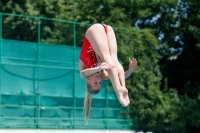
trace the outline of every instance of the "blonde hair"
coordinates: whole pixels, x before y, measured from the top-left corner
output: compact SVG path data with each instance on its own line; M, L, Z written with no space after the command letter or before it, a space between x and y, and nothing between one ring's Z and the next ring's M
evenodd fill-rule
M100 87L99 90L92 90L92 86L91 88L90 84L87 84L86 89L87 87L87 90L84 102L84 106L85 120L86 124L88 124L89 112L90 112L92 97L92 95L95 95L99 93L100 91Z
M89 114L90 110L91 104L91 99L92 95L90 93L86 92L86 94L84 102L84 107L85 117L85 121L87 125L88 123Z

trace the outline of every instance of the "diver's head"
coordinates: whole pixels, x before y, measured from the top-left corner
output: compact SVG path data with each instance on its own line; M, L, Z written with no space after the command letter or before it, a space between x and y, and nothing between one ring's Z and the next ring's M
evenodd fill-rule
M87 86L87 90L85 98L84 103L85 116L86 122L88 121L89 113L91 105L92 94L93 95L98 94L100 92L102 80L101 79L100 73L96 73L88 77L86 82Z
M88 77L87 78L86 85L87 83L87 92L91 94L98 94L99 93L102 86L102 81L100 73L96 73Z

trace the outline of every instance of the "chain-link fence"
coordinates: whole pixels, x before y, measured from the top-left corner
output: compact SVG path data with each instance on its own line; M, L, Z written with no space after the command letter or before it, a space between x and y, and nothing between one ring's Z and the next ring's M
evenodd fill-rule
M132 119L125 119L123 113L123 108L118 101L113 90L107 89L107 82L103 82L103 87L100 94L93 96L91 111L88 125L85 125L84 119L83 104L85 93L85 81L79 77L78 63L80 48L82 44L84 33L90 25L82 23L38 17L13 14L0 13L0 97L0 128L45 128L86 129L131 129L132 125ZM127 29L114 28L119 31L124 31Z

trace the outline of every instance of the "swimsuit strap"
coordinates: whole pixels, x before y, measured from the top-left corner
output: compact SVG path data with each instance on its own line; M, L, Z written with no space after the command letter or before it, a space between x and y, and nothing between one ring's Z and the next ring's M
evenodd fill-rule
M107 33L107 25L105 24L101 24L104 28L106 33Z

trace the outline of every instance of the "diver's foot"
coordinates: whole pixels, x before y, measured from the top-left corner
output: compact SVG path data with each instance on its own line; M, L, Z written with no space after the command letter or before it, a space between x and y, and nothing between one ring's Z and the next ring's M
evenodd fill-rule
M129 96L128 95L128 91L125 87L121 87L123 88L118 89L116 93L119 101L124 107L128 106L130 103Z

